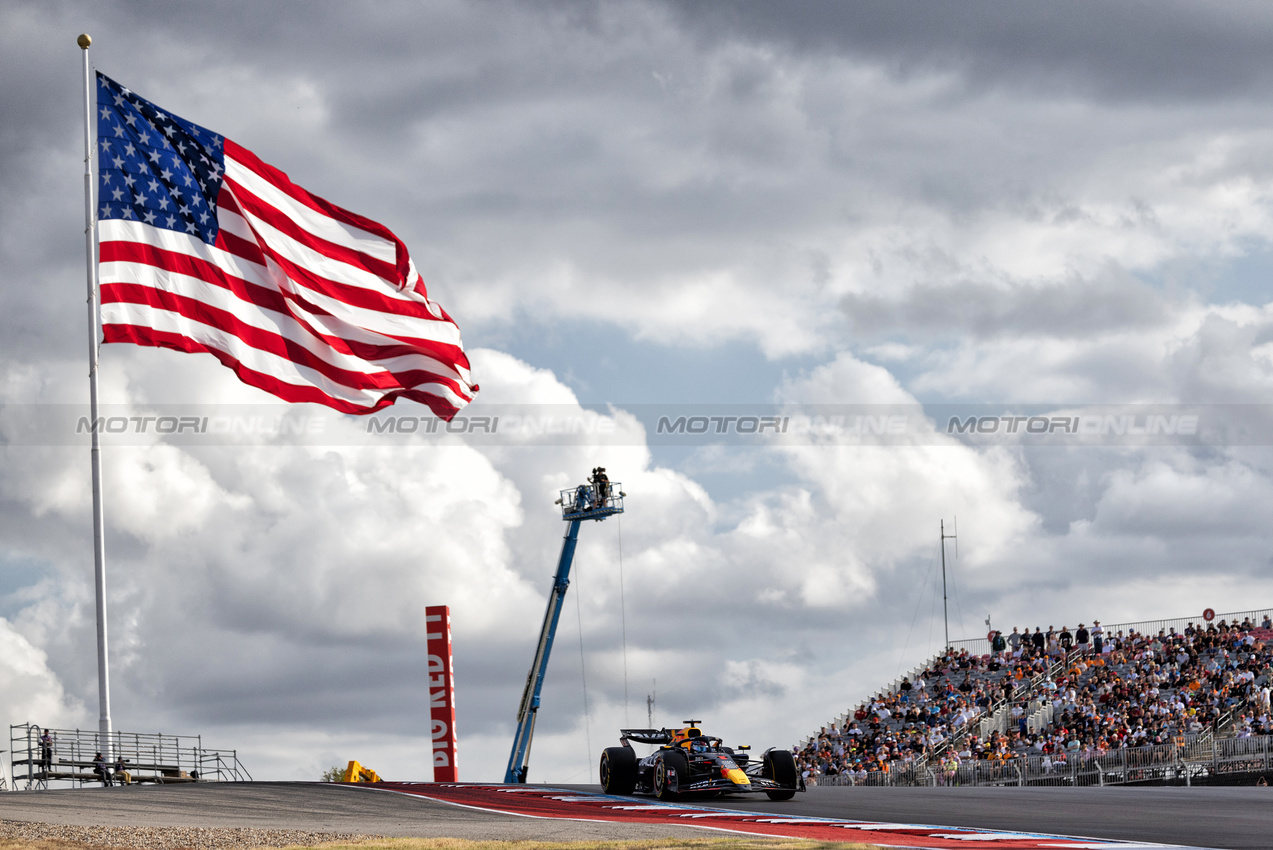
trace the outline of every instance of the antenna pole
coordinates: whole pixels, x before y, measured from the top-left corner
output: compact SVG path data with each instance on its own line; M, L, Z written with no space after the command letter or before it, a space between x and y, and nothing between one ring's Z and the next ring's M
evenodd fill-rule
M944 531L944 520L940 520L943 590L943 607L945 627L945 646L948 650L951 645L949 635L948 604L947 601L947 581L946 570L945 543L945 539L955 539L957 542L957 534L946 535Z

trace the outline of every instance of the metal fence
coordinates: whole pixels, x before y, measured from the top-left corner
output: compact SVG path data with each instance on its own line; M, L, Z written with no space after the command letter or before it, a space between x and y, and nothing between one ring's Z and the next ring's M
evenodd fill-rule
M132 782L170 783L202 781L251 781L252 777L238 759L236 750L215 749L204 747L200 736L182 736L147 733L112 732L106 742L98 732L85 730L45 729L30 723L10 726L11 788L32 790L49 788L49 782L63 782L75 787L101 780L93 771L95 754L109 751L112 762L123 757ZM41 737L47 730L53 743L46 748L41 743Z
M1200 614L1194 616L1179 618L1102 625L1107 639L1121 631L1125 634L1133 629L1140 634L1156 635L1160 630L1167 631L1174 627L1180 633L1191 623L1197 626L1206 626ZM1212 622L1217 624L1221 619L1229 623L1249 618L1257 627L1266 615L1273 617L1273 607L1259 610L1233 612L1218 614ZM956 650L965 649L972 655L984 655L991 652L990 642L986 637L951 641L951 647Z
M904 766L887 772L860 772L817 777L816 784L866 786L1061 786L1124 785L1144 783L1190 785L1195 782L1211 784L1240 777L1273 772L1273 736L1216 739L1207 737L1188 736L1174 744L1114 750L1101 755L1073 752L1019 756L1001 761L966 761L955 767L936 764Z

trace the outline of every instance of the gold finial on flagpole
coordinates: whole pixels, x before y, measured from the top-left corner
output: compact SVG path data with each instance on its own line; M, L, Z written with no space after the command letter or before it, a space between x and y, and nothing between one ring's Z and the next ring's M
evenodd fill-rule
M83 49L88 49L92 42L91 36L86 33L81 33L77 39L77 44Z

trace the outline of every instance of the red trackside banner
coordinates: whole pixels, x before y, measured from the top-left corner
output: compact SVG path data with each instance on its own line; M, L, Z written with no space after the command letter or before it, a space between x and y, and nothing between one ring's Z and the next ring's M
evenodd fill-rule
M451 638L449 606L431 606L426 608L428 666L434 782L458 782Z

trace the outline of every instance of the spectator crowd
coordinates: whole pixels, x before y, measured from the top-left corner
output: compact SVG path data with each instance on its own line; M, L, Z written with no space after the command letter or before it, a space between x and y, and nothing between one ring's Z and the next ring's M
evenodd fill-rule
M1086 627L993 633L990 654L976 655L952 647L890 691L876 694L795 750L798 767L811 784L831 775L849 779L921 767L948 775L968 760L1006 761L1037 754L1048 771L1075 758L1098 756L1115 749L1159 745L1181 745L1205 731L1240 737L1273 733L1269 691L1273 683L1273 623L1267 615L1258 626L1250 621L1194 625L1147 634L1131 629L1109 635L1097 621ZM980 722L995 711L1008 712L1004 731L992 728L983 737ZM1031 715L1046 717L1050 712L1050 723L1028 722Z

